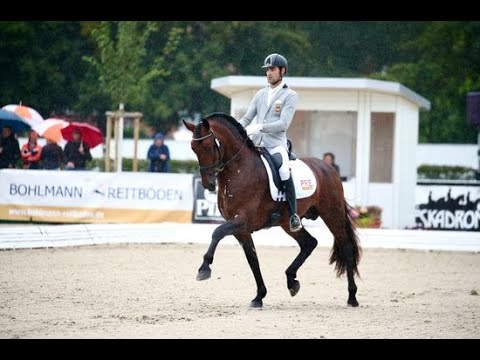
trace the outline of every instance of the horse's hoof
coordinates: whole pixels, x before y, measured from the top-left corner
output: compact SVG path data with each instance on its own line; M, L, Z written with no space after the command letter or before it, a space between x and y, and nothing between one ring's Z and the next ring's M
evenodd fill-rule
M252 300L250 304L250 308L261 308L263 307L263 303L262 300Z
M207 270L199 270L197 275L196 280L199 281L205 280L209 278L210 278L211 274L211 270L209 269L205 269Z
M290 293L292 297L296 295L300 289L300 285L299 281L295 280L294 281L292 285L289 289Z
M350 300L350 298L347 302L348 305L354 307L358 307L359 305L358 301L356 299Z

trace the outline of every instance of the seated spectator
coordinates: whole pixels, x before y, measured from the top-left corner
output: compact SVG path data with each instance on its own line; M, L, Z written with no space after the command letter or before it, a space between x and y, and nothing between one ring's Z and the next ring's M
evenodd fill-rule
M64 161L64 156L62 148L55 142L47 138L47 144L43 147L41 155L41 161L44 169L51 170L60 170L61 166Z
M19 143L12 130L10 127L3 127L0 139L0 169L7 168L16 168L16 163L20 156L20 150Z
M158 172L169 173L169 162L170 158L169 149L164 143L164 135L160 132L154 136L154 143L150 147L147 154L147 157L150 161L149 172Z
M23 145L21 149L21 157L23 164L23 169L39 169L40 160L42 148L37 142L38 138L38 134L33 130L29 132L28 142Z
M80 130L76 129L72 133L73 139L66 144L64 151L65 160L67 163L65 167L66 170L86 170L86 161L92 160L90 150L87 144L83 143Z
M339 167L335 162L335 156L334 154L330 152L327 152L323 154L323 160L328 164L332 166L337 172L340 176L340 171Z

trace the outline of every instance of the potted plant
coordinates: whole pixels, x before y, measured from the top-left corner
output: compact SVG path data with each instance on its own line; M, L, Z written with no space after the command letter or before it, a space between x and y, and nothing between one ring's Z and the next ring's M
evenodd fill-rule
M363 206L357 205L350 209L350 214L359 228L381 228L381 218L382 210L379 206L373 205Z

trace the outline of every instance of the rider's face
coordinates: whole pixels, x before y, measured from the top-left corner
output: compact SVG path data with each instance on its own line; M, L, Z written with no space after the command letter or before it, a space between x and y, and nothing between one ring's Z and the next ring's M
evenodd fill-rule
M277 85L282 79L280 68L277 66L273 67L268 67L266 70L266 74L268 83L272 85Z

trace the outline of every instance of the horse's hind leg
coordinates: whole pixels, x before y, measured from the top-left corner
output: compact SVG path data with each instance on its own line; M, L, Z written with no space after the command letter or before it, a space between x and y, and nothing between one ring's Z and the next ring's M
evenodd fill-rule
M354 252L352 244L349 242L345 245L344 250L344 255L347 260L347 270L348 288L349 296L347 302L347 304L353 307L360 306L356 298L357 288L354 277Z
M246 235L234 235L242 246L246 256L248 262L253 273L257 286L257 294L255 298L251 301L250 307L257 308L261 308L263 305L262 299L266 296L267 291L263 280L255 247L252 238L250 234Z
M298 292L300 288L300 284L298 280L296 280L297 272L301 266L316 247L318 243L316 239L309 233L303 228L297 232L290 232L289 228L281 226L285 231L297 241L300 247L300 252L291 264L285 271L287 279L287 288L289 289L291 296L295 296Z
M340 213L333 216L323 208L319 210L320 215L329 229L332 233L334 237L334 242L330 259L330 264L335 263L335 267L338 277L346 272L348 281L348 297L347 304L353 307L360 306L356 298L357 288L354 277L355 273L359 274L357 266L361 253L361 249L357 235L352 221L348 213L348 209L345 207L344 213Z

